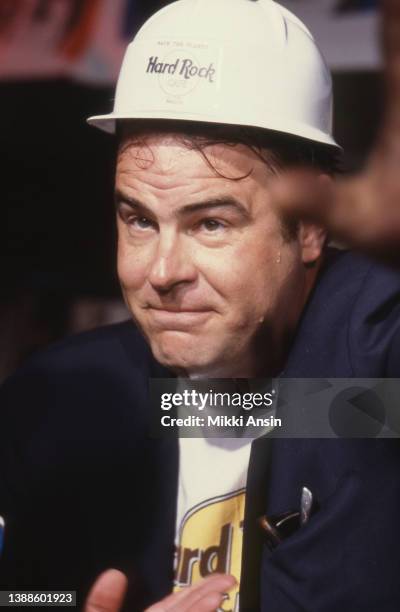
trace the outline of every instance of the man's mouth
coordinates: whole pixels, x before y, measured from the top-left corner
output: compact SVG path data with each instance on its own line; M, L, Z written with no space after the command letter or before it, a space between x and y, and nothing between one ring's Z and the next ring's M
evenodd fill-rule
M213 311L210 309L181 309L166 307L168 308L149 307L149 311L153 322L160 327L171 330L184 330L186 331L192 327L205 323L209 318Z

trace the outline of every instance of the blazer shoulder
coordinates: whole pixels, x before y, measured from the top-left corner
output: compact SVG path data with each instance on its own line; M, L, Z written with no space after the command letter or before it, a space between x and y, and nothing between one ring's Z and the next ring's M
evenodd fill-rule
M122 324L109 326L67 338L35 354L0 387L0 413L4 423L7 419L19 421L25 418L29 420L51 413L79 414L100 411L101 406L107 406L107 411L142 400L147 390L148 380L156 366L150 350L140 333L130 321Z
M301 319L289 357L285 372L286 376L323 377L368 377L387 376L387 360L392 345L399 337L398 331L400 324L400 274L365 257L352 252L328 249L325 262Z
M349 320L348 337L349 352L355 374L361 376L373 376L396 377L400 376L400 272L373 262L369 267L356 295Z
M29 357L25 363L6 381L6 385L11 381L35 374L44 373L51 374L103 367L114 369L124 367L142 367L144 363L148 363L151 359L151 354L148 345L132 321L127 321L122 323L106 326L78 334L69 336L56 343L52 344Z

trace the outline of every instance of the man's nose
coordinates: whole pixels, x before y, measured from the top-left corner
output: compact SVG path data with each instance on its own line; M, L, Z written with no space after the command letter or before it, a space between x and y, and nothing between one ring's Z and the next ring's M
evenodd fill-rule
M179 285L183 285L192 282L196 279L196 269L193 263L190 251L189 244L186 244L186 237L175 234L168 234L160 236L149 273L148 280L155 290L164 293L170 291Z

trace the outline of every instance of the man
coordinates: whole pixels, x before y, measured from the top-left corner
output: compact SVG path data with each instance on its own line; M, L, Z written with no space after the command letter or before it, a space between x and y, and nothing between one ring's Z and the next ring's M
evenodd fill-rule
M118 271L125 298L141 333L130 323L77 337L38 356L2 388L0 513L5 519L4 553L0 569L2 589L77 589L80 605L96 577L108 567L120 568L130 579L126 608L141 610L165 597L172 589L173 543L182 546L178 515L184 520L195 507L183 495L194 473L185 476L192 448L200 449L200 465L208 456L193 439L178 445L174 439L149 440L148 377L155 376L247 378L282 375L289 377L394 377L399 375L399 277L359 257L325 249L325 234L317 224L302 220L292 223L274 205L269 185L280 169L313 161L323 181L330 181L338 149L330 133L331 91L329 75L309 33L295 17L268 0L181 1L161 11L146 24L128 50L121 73L114 113L92 121L118 131L119 147L116 181ZM397 583L399 487L397 480L399 454L397 442L365 440L258 440L250 447L220 448L207 486L217 481L217 468L222 471L221 487L235 476L224 467L238 451L237 490L213 492L211 501L235 499L236 522L244 525L243 544L238 537L236 553L243 561L234 577L240 581L240 610L397 610L400 599ZM222 599L220 593L234 586L231 577L212 575L216 567L204 565L204 534L198 529L188 548L190 569L211 577L171 596L152 609L214 609ZM265 546L258 520L298 508L303 487L310 488L319 506L311 520L271 551ZM124 583L121 574L112 571L101 578L90 595L87 607L121 605ZM220 606L232 610L239 599L228 596ZM370 529L378 520L379 535Z

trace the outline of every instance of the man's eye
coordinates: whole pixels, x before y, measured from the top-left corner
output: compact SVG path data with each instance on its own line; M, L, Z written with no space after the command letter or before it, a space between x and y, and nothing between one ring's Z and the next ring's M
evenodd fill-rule
M200 224L206 231L210 232L214 232L226 228L225 224L218 220L214 219L204 219Z
M136 229L143 230L149 229L149 228L153 227L153 224L151 220L145 217L131 217L129 220L129 224Z

